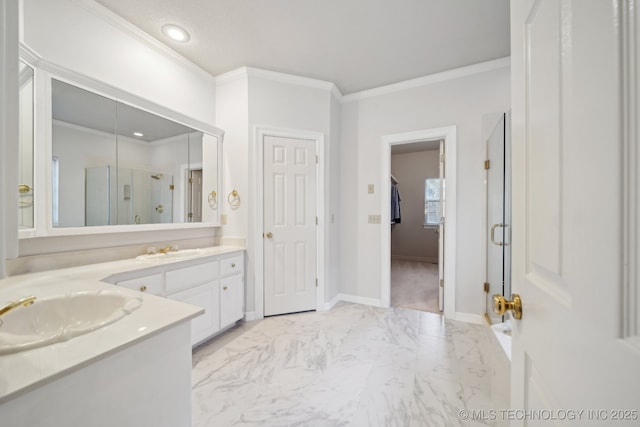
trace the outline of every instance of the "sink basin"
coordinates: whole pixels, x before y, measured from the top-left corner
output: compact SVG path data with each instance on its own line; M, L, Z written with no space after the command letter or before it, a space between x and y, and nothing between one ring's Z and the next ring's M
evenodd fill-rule
M168 253L163 253L147 254L136 257L136 260L146 262L158 262L178 260L186 259L199 256L204 253L204 249L183 249L183 250L167 252Z
M36 299L35 303L26 307L17 307L0 317L0 354L7 354L26 350L68 340L76 336L85 334L115 322L139 308L142 304L142 298L127 296L118 292L104 290L96 292L76 292L64 295L40 299Z

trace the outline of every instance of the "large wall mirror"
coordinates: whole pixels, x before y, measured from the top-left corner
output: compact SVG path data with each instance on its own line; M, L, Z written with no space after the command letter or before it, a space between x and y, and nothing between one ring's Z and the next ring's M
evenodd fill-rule
M18 171L19 175L18 198L18 225L19 229L29 229L34 227L34 163L33 159L34 149L34 69L20 60L19 67L19 156Z
M52 106L51 201L51 220L53 228L172 223L217 223L218 213L217 197L218 191L220 142L217 136L210 135L176 122L56 79L51 79Z

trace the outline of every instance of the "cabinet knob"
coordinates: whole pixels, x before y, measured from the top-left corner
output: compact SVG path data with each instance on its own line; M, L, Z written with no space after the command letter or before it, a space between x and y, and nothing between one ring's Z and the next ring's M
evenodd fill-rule
M232 268L235 268L236 266L235 262L234 264L233 262L231 265Z
M226 286L224 286L223 289L225 291L229 288Z
M141 292L145 292L147 290L147 286L145 285L141 285L139 289Z

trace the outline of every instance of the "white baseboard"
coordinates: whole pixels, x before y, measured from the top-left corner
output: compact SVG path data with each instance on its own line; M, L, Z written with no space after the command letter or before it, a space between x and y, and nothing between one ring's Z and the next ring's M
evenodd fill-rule
M256 313L254 312L245 312L244 320L247 321L251 321L256 320Z
M392 255L391 258L393 260L415 261L422 262L428 262L436 264L438 263L438 258L428 257L423 257L404 255Z
M468 313L456 312L455 315L455 320L476 324L481 324L485 323L484 318L483 316L475 314Z
M340 296L341 298L341 294L336 294L331 300L331 301L325 303L324 310L327 311L331 310L339 301L341 301Z
M348 302L377 307L382 307L381 300L379 299L365 297L357 296L346 294L339 294L333 299L335 300L337 299L336 303L339 301L343 301Z

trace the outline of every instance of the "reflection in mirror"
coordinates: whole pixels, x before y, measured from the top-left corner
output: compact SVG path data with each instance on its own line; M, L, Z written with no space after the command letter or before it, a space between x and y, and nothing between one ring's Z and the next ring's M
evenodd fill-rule
M176 194L175 179L179 172L177 165L188 164L188 138L189 128L174 122L125 104L117 103L118 145L118 181L117 212L118 224L141 224L183 222L174 215L175 209L174 204L182 195Z
M217 138L131 106L92 93L53 79L52 83L53 103L53 227L171 223L217 221L217 206L203 218L203 187L216 193L218 172L218 143ZM203 143L206 139L207 149L216 154L203 160Z
M187 217L187 222L202 222L203 183L202 151L203 139L203 133L195 131L192 128L189 133L189 158L187 178L187 198L188 202Z
M73 227L89 225L102 225L117 224L116 207L117 155L116 120L116 102L110 99L56 80L52 80L52 183L53 227Z
M19 181L18 193L19 197L18 204L18 225L20 229L34 228L33 180L34 178L33 172L34 120L34 93L33 84L34 70L20 60L19 67Z

